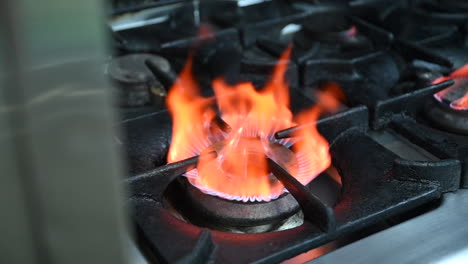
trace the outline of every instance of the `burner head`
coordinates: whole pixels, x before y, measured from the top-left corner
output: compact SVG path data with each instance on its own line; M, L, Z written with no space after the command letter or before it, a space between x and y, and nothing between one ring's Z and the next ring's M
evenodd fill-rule
M183 177L179 177L179 179L171 184L164 194L165 200L164 206L171 211L173 215L184 221L200 226L227 232L242 233L258 233L284 230L300 226L304 221L302 212L299 205L292 195L285 193L278 198L268 202L251 202L247 203L223 199L212 195L205 194L188 182L187 178ZM311 192L328 205L333 206L338 202L341 191L341 184L334 179L335 175L332 176L333 169L330 169L330 173L323 173L306 186Z
M295 154L288 148L276 142L267 142L257 137L242 137L234 144L238 145L230 150L229 145L233 140L225 140L215 143L204 151L201 155L207 154L213 151L217 152L217 157L203 163L199 163L197 180L188 178L190 182L205 193L217 196L231 200L236 200L246 202L252 202L259 199L246 194L241 194L242 190L248 192L252 191L244 189L251 186L257 189L259 185L268 184L267 188L258 188L259 191L271 192L271 199L275 199L284 192L284 187L266 168L266 154L293 175L297 175L299 165ZM226 187L222 186L229 186L229 193L223 193ZM240 191L237 196L230 192ZM257 194L266 197L270 194ZM264 177L268 177L268 181L264 181ZM229 155L229 158L224 159L225 155ZM224 152L228 149L228 153ZM216 181L213 177L217 177Z
M370 39L361 34L358 30L356 26L352 24L349 20L340 15L328 14L330 15L323 15L311 18L309 23L304 24L304 37L311 40L334 46L339 46L339 50L343 52L359 51L360 52L371 50L373 45Z
M455 84L448 88L435 94L434 93L434 98L442 104L443 104L454 110L468 110L468 103L467 99L468 87L468 81L465 79L459 79L455 80Z
M287 229L301 225L303 220L299 205L289 192L270 202L254 202L246 203L239 201L232 201L209 195L202 192L187 181L187 179L182 177L176 182L171 185L166 192L166 196L170 205L173 209L173 213L180 214L180 217L194 224L228 232L254 233L258 233L276 230Z
M109 63L107 71L109 76L118 90L119 105L125 107L132 107L141 106L152 103L156 105L163 105L166 94L166 89L154 76L145 64L145 61L150 60L154 65L158 65L161 70L164 71L169 72L171 68L167 60L161 57L149 54L133 54L115 58Z
M426 106L426 114L429 119L435 124L443 129L448 131L465 135L468 135L468 109L457 109L452 107L453 102L446 99L442 100L438 100L435 96Z

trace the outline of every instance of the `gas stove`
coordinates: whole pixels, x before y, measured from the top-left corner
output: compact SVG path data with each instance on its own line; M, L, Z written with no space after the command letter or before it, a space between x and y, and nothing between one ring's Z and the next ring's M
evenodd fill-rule
M128 202L137 231L139 247L149 261L159 263L301 263L328 254L313 261L319 263L342 263L354 248L370 258L355 258L358 263L373 263L381 255L368 253L365 249L388 239L398 243L398 232L411 232L413 226L429 240L430 226L420 226L432 216L447 212L447 222L464 220L467 215L452 214L467 204L464 188L468 187L468 113L466 36L468 7L463 1L378 1L195 1L191 2L165 1L132 5L116 2L111 25L115 53L105 70L118 95L123 135L115 140L127 157L128 178L124 181L129 190ZM466 247L454 247L453 251L444 251L439 257L446 257ZM467 244L466 237L456 236L458 241L447 239L450 243ZM418 263L416 256L397 258L410 263ZM455 234L467 232L463 225L462 230L444 229ZM429 243L436 250L441 249L438 243Z

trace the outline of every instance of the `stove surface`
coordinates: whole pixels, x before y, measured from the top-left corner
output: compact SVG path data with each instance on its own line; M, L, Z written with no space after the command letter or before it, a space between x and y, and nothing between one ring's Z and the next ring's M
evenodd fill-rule
M145 257L134 251L139 261L190 263L280 263L301 263L317 258L310 263L372 263L451 263L462 260L467 253L467 228L463 220L467 220L468 186L468 96L466 92L468 36L468 7L457 0L444 2L436 0L398 1L367 1L196 1L184 4L171 1L163 5L131 7L132 15L120 15L125 9L121 4L111 23L115 54L106 69L118 95L123 135L115 138L128 160L128 178L124 180L130 191L128 202L138 234L138 245ZM340 91L333 94L334 111L324 111L318 120L291 124L267 133L251 134L261 122L252 122L254 129L245 134L236 126L239 119L224 114L226 104L236 104L240 96L225 101L224 109L218 105L202 108L214 110L193 116L198 108L186 109L192 101L168 102L168 98L177 87L188 88L193 81L200 89L198 96L217 103L231 96L231 92L221 96L212 90L220 76L230 85L248 82L249 89L255 93L267 86L278 68L282 69L290 99L290 115L295 116L314 105L324 107L323 94L332 86ZM296 138L313 127L327 143L330 166L310 182L302 183L294 177L303 160L300 155L317 151L295 151ZM260 196L252 192L243 196L222 185L230 181L241 163L243 168L265 166L269 186L284 186L287 191ZM244 162L215 163L233 141L247 152L232 151L232 157L250 156ZM189 126L179 126L176 115L190 119ZM180 142L176 153L186 153L176 158L172 155L176 140ZM187 66L186 61L193 63L192 76L187 78ZM210 184L197 179L205 176L210 179ZM264 102L260 100L245 105L255 106ZM223 173L223 177L216 177L212 172Z
M468 226L465 222L468 218L468 210L458 210L462 208L468 208L468 190L460 190L455 193L446 194L440 205L431 211L400 224L369 236L310 261L310 259L317 257L317 251L324 247L324 252L328 252L332 246L326 245L305 253L286 261L285 264L297 264L302 263L315 264L348 263L352 258L352 263L376 263L389 264L400 263L404 264L423 263L454 264L468 263L468 243L464 242L468 234ZM145 264L149 263L133 241L129 240L130 253L133 264Z

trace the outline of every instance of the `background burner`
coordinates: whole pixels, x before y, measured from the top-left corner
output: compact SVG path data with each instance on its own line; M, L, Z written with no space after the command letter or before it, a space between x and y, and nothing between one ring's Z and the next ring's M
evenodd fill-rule
M464 97L468 92L468 81L465 79L459 79L461 80L456 80L454 85L448 88L447 89L435 94L434 97L436 99L443 104L454 109L460 110L464 110L456 101Z
M398 82L406 62L402 58L391 51L391 34L352 17L354 13L334 10L307 16L293 23L279 26L272 29L257 40L257 47L261 50L274 56L278 56L289 43L293 43L293 48L291 58L299 67L299 76L303 94L310 98L317 86L324 82L337 82L343 90L350 105L357 105L362 104L370 106L378 100L387 98L394 93L392 89Z
M115 58L108 64L107 72L118 92L119 105L123 107L130 107L143 106L151 103L152 104L158 106L163 106L166 94L166 90L170 87L164 87L154 76L145 64L145 60L150 60L153 64L158 66L163 72L171 72L171 67L168 61L162 57L150 54L133 54Z
M341 53L354 52L358 52L365 53L371 51L373 47L373 44L371 40L358 31L357 27L343 14L337 13L332 14L318 15L311 16L311 18L304 22L304 32L305 38L320 42L324 45L335 46ZM340 55L339 53L334 55Z
M468 13L461 13L453 12L449 10L450 3L444 3L447 1L420 1L420 3L415 5L411 8L397 8L383 17L381 21L376 23L393 33L398 38L404 40L428 49L433 52L451 61L456 68L468 62L468 56L465 51L466 47L466 21L468 18ZM461 8L456 8L457 11L461 11Z
M429 119L435 124L441 128L448 131L465 135L468 135L468 110L460 109L456 109L451 106L454 101L464 96L466 92L466 88L464 89L456 89L456 88L446 93L443 99L439 100L434 97L430 101L426 106L426 114Z

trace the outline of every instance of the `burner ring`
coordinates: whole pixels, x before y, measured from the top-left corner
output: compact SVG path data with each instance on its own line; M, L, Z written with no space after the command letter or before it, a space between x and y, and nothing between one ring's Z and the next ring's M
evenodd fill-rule
M184 221L201 227L205 227L226 232L241 233L259 233L289 229L302 225L304 220L299 204L291 194L285 193L278 198L269 202L251 202L247 203L228 200L206 194L188 182L187 177L180 177L170 184L164 193L164 207L170 211L174 216ZM336 181L336 177L340 177L337 171L332 167L308 184L307 188L320 199L332 207L340 200L341 188L341 184Z
M284 191L284 187L269 171L264 174L249 174L250 168L254 168L258 167L262 160L266 163L266 156L272 159L288 171L293 175L297 175L299 169L298 160L294 152L283 145L273 141L266 143L268 153L266 153L264 142L258 137L242 137L237 142L238 148L230 150L229 154L231 159L227 161L221 161L217 158L208 161L203 163L199 163L196 171L186 173L190 183L205 193L223 198L229 200L234 200L246 202L261 201L265 201L278 198ZM237 190L267 183L271 190L271 197L266 197L266 195L256 194L247 192L243 194L241 192L236 194ZM218 153L218 157L222 156L223 151L229 144L229 140L224 140L215 143L203 151L201 155L214 151ZM225 186L232 186L230 189ZM241 170L237 168L246 168ZM261 171L253 170L259 173ZM239 162L231 162L234 160Z
M452 109L448 104L439 101L433 97L426 105L426 114L429 120L443 129L452 132L465 135L468 135L468 110L460 110Z
M252 232L254 233L268 231L276 228L289 218L300 211L299 205L292 195L286 193L274 200L269 202L252 202L246 203L237 201L233 201L206 194L188 182L187 178L181 176L178 181L179 193L184 193L181 198L178 194L180 200L176 202L189 220L193 223L201 226L205 226L226 231L237 232ZM168 194L174 194L174 191L169 191Z

